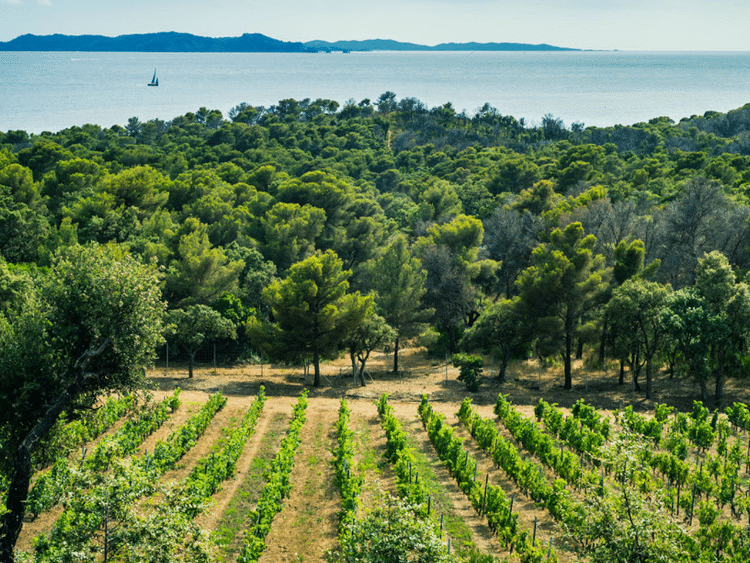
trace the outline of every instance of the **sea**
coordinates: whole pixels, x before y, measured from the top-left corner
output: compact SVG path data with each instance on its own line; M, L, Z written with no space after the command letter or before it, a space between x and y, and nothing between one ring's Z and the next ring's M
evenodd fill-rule
M487 102L500 112L534 125L550 114L568 126L575 122L590 126L629 125L665 115L676 121L708 111L726 112L750 102L750 52L653 52L625 51L493 52L377 52L295 54L285 53L110 53L88 52L0 52L0 131L21 130L37 134L91 123L105 127L127 124L129 118L169 120L204 107L219 110L225 115L240 103L268 107L286 99L332 99L343 105L350 101L375 100L386 91L394 92L397 98L417 98L430 109L450 102L455 110L471 116ZM159 80L159 87L147 87L155 71Z

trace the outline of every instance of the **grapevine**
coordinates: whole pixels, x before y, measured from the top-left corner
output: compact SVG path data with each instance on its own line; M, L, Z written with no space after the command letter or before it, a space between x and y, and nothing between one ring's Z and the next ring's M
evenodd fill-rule
M305 414L308 402L306 389L299 399L293 410L293 417L287 434L282 441L278 452L272 463L267 477L267 481L260 494L257 509L252 515L256 522L246 533L246 540L242 550L237 559L238 563L246 563L257 562L266 547L265 537L269 533L274 516L283 509L282 500L287 497L291 488L289 478L294 465L294 459L300 440L300 433L306 419Z

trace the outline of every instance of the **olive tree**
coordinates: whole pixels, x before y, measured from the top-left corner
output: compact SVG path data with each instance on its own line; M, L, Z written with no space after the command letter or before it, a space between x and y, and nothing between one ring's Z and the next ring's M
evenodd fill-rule
M0 561L13 562L13 550L22 526L32 469L31 454L65 410L71 415L91 407L99 395L106 392L126 392L141 388L145 385L144 365L153 359L156 346L161 342L161 327L164 310L156 267L140 263L115 246L76 246L55 257L49 273L36 280L34 295L20 314L0 323L0 407L1 426L9 429L4 447L13 458L13 468L0 535Z
M224 317L216 310L204 305L192 305L183 309L177 309L170 311L167 318L169 325L166 330L168 338L173 339L186 351L189 357L189 378L193 377L194 366L196 355L205 342L223 338L236 339L235 327L231 320Z
M642 361L646 367L646 399L652 399L653 373L653 360L660 348L666 329L661 320L662 312L666 305L670 287L636 278L628 280L614 290L613 295L607 306L607 313L612 325L613 332L617 333L632 360L631 364L636 390L640 389L637 380Z

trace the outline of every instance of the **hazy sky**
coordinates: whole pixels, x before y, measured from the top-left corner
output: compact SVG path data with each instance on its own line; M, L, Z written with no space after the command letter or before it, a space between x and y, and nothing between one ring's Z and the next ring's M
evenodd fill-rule
M365 3L346 0L0 0L0 42L28 33L43 35L55 33L114 35L163 31L177 31L215 37L259 33L284 41L388 39L431 45L446 42L500 42L541 43L585 49L658 50L750 50L750 0L372 0Z

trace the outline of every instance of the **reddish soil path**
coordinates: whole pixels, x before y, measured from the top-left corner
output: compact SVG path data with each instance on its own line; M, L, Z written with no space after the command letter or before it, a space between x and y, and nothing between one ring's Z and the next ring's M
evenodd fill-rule
M306 413L306 421L300 435L301 441L295 457L295 464L290 477L291 489L289 498L285 500L283 510L275 516L271 530L266 537L267 548L260 559L260 563L280 563L306 561L324 561L326 552L335 547L338 534L338 512L340 508L340 496L334 482L333 458L332 451L335 446L335 424L338 417L339 402L334 399L315 398L309 401Z
M197 519L198 524L205 529L211 530L215 528L218 522L226 511L229 504L236 493L246 475L251 471L251 467L263 440L270 427L284 429L288 427L288 421L291 416L291 408L287 401L273 400L267 401L257 422L253 433L249 438L241 455L237 462L234 477L224 482L218 492L213 496L214 504ZM243 400L234 398L229 400L229 404L246 412L254 400L254 397ZM277 447L280 437L273 442Z

